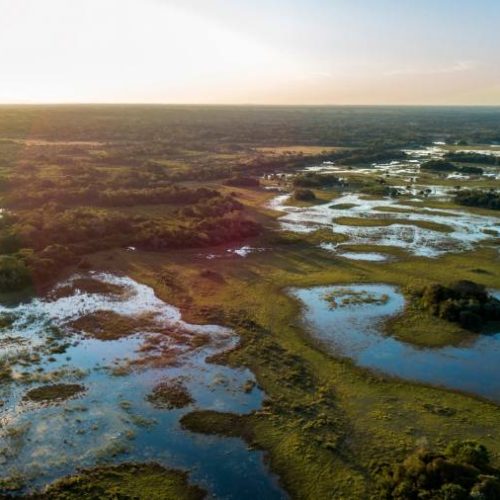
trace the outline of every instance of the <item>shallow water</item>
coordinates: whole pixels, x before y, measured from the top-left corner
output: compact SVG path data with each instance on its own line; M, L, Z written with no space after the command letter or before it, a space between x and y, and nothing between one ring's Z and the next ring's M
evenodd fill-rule
M343 245L329 242L319 244L319 247L325 250L334 253L339 256L352 260L368 261L375 262L385 262L391 259L389 255L376 252L366 252L348 251L343 249Z
M362 244L399 247L417 256L436 257L451 251L471 250L475 245L492 237L487 231L493 231L500 234L500 218L473 214L463 210L439 210L430 208L405 206L400 200L388 198L369 200L358 194L347 194L326 204L303 207L287 206L288 195L280 195L273 199L269 207L286 213L279 219L282 229L300 233L308 233L327 226L335 233L342 234L348 237L346 244ZM335 219L340 217L373 218L388 220L402 220L406 224L396 223L386 226L358 226L335 223ZM412 225L419 222L431 222L441 224L450 228L450 232L444 232ZM334 208L344 204L355 205L350 208ZM388 207L392 210L403 210L400 212L391 212L383 210Z
M477 336L476 340L464 346L436 348L419 348L391 337L382 335L385 320L403 310L404 298L397 288L386 284L357 284L319 287L304 289L294 289L290 293L304 304L304 321L311 334L329 352L353 359L359 365L405 379L464 391L481 396L500 403L500 333ZM355 297L361 292L370 299L360 303L341 304L343 300ZM337 306L332 307L330 302L324 298L332 293L336 298ZM379 303L369 301L378 300Z
M2 478L21 475L29 482L28 486L39 486L58 477L74 472L77 467L89 467L99 463L130 461L157 461L168 466L190 470L190 480L204 487L217 498L285 498L283 492L265 466L262 452L249 450L241 439L196 434L182 430L179 425L179 417L195 408L210 409L239 413L247 413L260 407L264 396L256 386L249 394L243 390L244 383L255 378L246 369L235 369L205 362L206 357L230 348L238 341L232 330L214 325L192 325L182 321L179 311L156 297L152 289L129 278L99 273L94 279L121 287L124 293L103 295L75 291L67 297L37 299L10 307L0 305L0 312L14 315L16 319L11 327L1 331L0 356L17 360L19 338L23 339L25 355L40 354L40 363L13 364L16 381L2 384L0 394L4 404L0 409L0 469ZM110 311L131 318L148 313L147 327L124 338L104 341L92 338L68 326L71 321L101 311ZM196 402L189 407L175 410L156 409L145 398L162 378L180 378ZM80 383L87 389L80 397L56 404L40 404L22 400L25 392L48 379L61 383ZM49 340L55 328L60 332L56 344L71 341L64 352L50 352L55 340ZM205 336L209 342L201 346L192 340ZM20 379L23 371L32 382ZM7 339L11 332L17 338Z
M338 253L339 256L353 260L369 261L374 262L383 262L389 260L388 256L380 253L374 252L352 252L342 251Z
M253 247L246 245L245 246L226 249L219 253L209 253L199 254L200 256L210 260L230 257L235 256L244 258L254 253L261 253L266 251L269 249L258 247Z
M303 169L304 172L327 173L333 173L342 174L356 172L356 173L371 174L375 173L380 175L405 178L408 183L412 181L420 176L420 167L423 162L441 159L449 151L441 146L446 145L436 141L433 146L428 146L418 149L407 149L401 150L408 156L397 160L372 163L369 167L365 166L352 166L348 167L341 165L337 165L333 162L326 161L318 165L308 166ZM481 165L484 171L484 176L488 176L500 179L500 175L497 168L486 165ZM456 151L463 152L473 152L496 156L500 156L500 150L496 149L478 150L470 150L464 149ZM456 174L452 174L449 178L468 180L471 176L460 176Z

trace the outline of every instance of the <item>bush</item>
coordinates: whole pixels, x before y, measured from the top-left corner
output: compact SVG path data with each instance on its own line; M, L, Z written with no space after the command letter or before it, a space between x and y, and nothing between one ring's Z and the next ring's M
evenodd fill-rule
M441 172L456 171L457 167L452 163L448 161L444 160L430 160L423 163L420 168L423 170L431 170Z
M259 187L260 183L259 179L253 177L243 176L236 176L224 182L224 184L228 186L241 187Z
M457 462L461 462L469 464L479 468L484 468L489 464L490 460L489 453L485 446L473 440L467 440L463 441L454 441L449 444L445 450L445 454L448 458Z
M470 152L449 152L444 157L445 159L451 161L467 163L476 163L490 165L494 165L499 163L500 159L499 159L493 155L485 154Z
M500 193L495 190L484 191L477 189L475 190L461 190L456 192L454 200L457 203L463 205L490 209L495 210L500 210Z
M467 500L473 498L488 500L498 500L500 489L500 471L489 466L489 455L485 447L474 441L469 440L460 442L452 442L443 453L436 452L426 449L420 449L411 454L400 463L384 468L379 476L380 494L377 498L396 500L416 500L425 499L448 500Z
M296 187L313 188L330 187L342 184L341 180L336 176L332 174L320 174L311 172L294 177L293 184Z
M422 306L436 316L447 321L459 323L463 328L476 331L481 329L487 321L496 321L500 319L500 301L487 293L485 287L479 284L467 280L463 280L454 283L449 286L434 284L429 285L419 292L420 302Z
M31 275L29 270L23 260L13 256L0 256L0 292L10 292L19 290L31 285Z
M296 189L293 196L295 200L302 201L312 201L316 200L316 197L313 191L309 189Z

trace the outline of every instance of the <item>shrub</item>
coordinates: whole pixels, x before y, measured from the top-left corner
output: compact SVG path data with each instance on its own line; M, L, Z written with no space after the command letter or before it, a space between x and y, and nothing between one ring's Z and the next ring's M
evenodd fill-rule
M452 163L448 161L444 160L430 160L423 163L420 168L424 170L430 170L442 172L452 171L456 171L457 167Z
M469 440L461 442L457 441L450 444L443 453L436 452L426 449L420 449L411 454L400 463L393 464L382 470L379 476L380 493L377 498L396 500L414 500L425 499L448 500L466 500L472 498L478 498L486 500L495 500L499 498L498 493L500 489L500 471L490 467L488 452L485 447L474 441Z
M336 176L332 174L320 174L311 172L294 177L293 184L296 187L313 188L330 187L342 184L341 180Z
M477 189L475 190L461 190L456 192L454 200L457 203L463 205L490 209L495 210L500 210L500 193L495 190L484 191Z
M434 284L429 285L419 292L419 296L421 305L435 316L448 321L459 323L463 328L471 330L479 330L483 327L485 322L500 320L500 301L494 297L488 294L484 286L467 280L463 280L454 283L449 286Z
M259 187L260 183L259 179L253 177L243 176L236 176L231 178L223 183L228 186L241 187Z
M28 286L31 284L31 275L29 270L23 260L13 256L0 256L0 292L9 292L19 290Z
M316 197L313 191L309 189L296 189L294 192L294 199L301 201L313 201L317 198Z

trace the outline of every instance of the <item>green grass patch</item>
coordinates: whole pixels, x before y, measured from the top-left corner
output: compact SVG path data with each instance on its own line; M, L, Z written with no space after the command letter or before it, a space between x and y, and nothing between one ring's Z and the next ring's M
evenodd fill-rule
M188 485L187 473L165 468L158 464L131 464L112 466L104 466L86 470L74 475L59 480L49 486L42 492L24 497L28 499L39 500L48 498L56 500L80 500L103 499L110 500L114 499L161 500L200 500L206 497L206 492L196 486Z
M25 394L24 399L30 401L47 403L52 402L63 401L74 397L84 392L85 391L85 387L79 384L54 384L38 387L30 390Z
M453 231L453 228L444 224L437 223L430 221L420 221L418 220L412 221L404 219L381 219L377 218L343 217L333 218L333 222L337 224L353 226L374 227L381 227L393 225L405 225L414 226L435 231L448 233Z

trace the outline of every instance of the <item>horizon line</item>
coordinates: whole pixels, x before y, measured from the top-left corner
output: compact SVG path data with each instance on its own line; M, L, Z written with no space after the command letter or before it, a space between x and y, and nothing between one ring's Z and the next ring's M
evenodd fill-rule
M0 106L101 106L123 106L127 105L134 106L192 106L223 107L464 107L471 108L475 107L490 108L500 108L500 103L490 104L442 103L444 104L428 103L359 103L323 103L319 104L307 103L292 103L288 104L278 103L250 103L246 102L224 103L220 103L208 102L204 103L188 102L152 102L130 101L98 101L94 102L88 101L66 101L62 102L54 101L28 101L4 102L0 101Z

